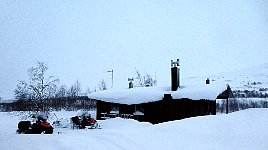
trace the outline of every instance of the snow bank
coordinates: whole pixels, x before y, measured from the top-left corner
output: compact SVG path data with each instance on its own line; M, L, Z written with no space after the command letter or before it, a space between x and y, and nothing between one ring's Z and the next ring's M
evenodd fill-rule
M165 123L160 124L152 127L150 129L146 129L141 136L145 139L149 139L151 135L162 135L160 136L154 136L154 138L150 140L150 143L154 143L154 149L181 149L188 150L196 149L227 150L236 150L241 149L245 150L260 149L268 149L268 133L267 129L268 123L268 109L249 109L243 111L232 113L228 115L207 116L190 118L178 121L173 121ZM149 149L152 148L152 145L148 145L145 149ZM161 141L158 145L157 141ZM142 140L138 142L142 142ZM143 144L145 145L145 141Z
M106 149L113 150L148 150L152 149L157 150L161 150L165 149L172 150L178 149L189 150L197 149L202 150L213 149L222 150L235 150L239 149L248 150L256 149L260 150L268 149L268 132L267 128L268 124L268 109L250 109L242 111L228 114L212 116L206 116L190 118L178 121L172 121L155 125L148 123L142 123L132 120L117 118L106 120L99 120L98 122L102 125L103 129L89 130L74 130L70 128L56 129L53 135L26 135L14 134L20 117L14 113L0 113L0 145L2 150L27 150L31 149L46 150L62 150L60 149L73 150L89 149L100 150ZM68 113L60 112L63 116L70 117L77 112Z

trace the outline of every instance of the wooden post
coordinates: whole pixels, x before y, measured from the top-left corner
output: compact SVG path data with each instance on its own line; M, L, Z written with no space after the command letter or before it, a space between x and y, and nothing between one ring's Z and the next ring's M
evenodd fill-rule
M226 103L226 114L228 114L228 98L227 96Z
M226 103L226 114L228 114L228 107L229 109L228 104L229 94L230 88L228 84L227 89L226 93L227 91L226 96L227 96Z

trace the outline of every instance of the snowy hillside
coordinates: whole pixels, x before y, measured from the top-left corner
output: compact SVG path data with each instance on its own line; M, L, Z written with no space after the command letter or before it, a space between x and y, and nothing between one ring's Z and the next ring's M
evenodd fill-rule
M264 95L266 94L264 93L268 93L268 64L264 64L259 66L242 70L238 70L230 73L224 73L218 76L213 76L212 75L211 80L220 81L222 81L227 83L230 84L234 92L235 91L240 91L239 94L247 94L243 92L246 90L251 91L255 91ZM258 97L261 95L245 95L243 96L248 97ZM240 97L244 95L236 95Z
M268 64L264 64L257 66L231 72L215 74L204 76L199 76L186 78L182 79L182 84L188 84L192 85L201 84L205 84L205 81L208 77L210 80L211 85L215 83L226 85L226 84L230 85L232 90L235 97L235 101L230 101L229 109L233 111L246 109L249 108L268 108ZM224 113L226 106L225 101L217 100L217 113Z
M248 150L256 149L261 150L268 149L268 132L267 128L268 124L268 109L250 109L233 113L227 115L225 114L213 116L207 116L184 119L185 120L168 122L156 125L153 125L149 123L141 123L134 120L130 120L118 118L99 121L103 129L90 130L65 128L56 128L53 135L25 135L15 134L17 124L21 117L17 112L13 112L9 113L3 112L0 113L0 146L2 150L27 150L31 149L46 150L79 150L83 149L102 150L106 149L115 150L161 150L165 149L172 150L178 149L191 150L196 149L227 150L235 150L239 149ZM73 116L75 112L56 112L58 116L67 118Z
M234 92L235 96L238 97L261 97L261 93L262 94L262 98L264 98L266 92L268 95L268 64L264 64L258 66L241 70L237 70L232 72L224 73L217 74L205 76L194 77L182 79L183 84L184 83L189 83L194 84L202 82L205 83L205 79L209 78L211 83L216 82L220 83L229 84Z

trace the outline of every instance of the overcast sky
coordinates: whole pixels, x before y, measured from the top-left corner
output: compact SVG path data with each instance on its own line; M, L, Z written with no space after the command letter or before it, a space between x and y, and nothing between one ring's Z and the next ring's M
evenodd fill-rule
M114 69L114 88L124 88L128 86L127 78L135 76L135 67L143 73L147 72L156 77L160 85L170 85L170 60L179 58L181 62L181 76L186 77L213 74L244 68L268 62L268 2L264 0L163 0L137 0L133 1L123 0L80 0L73 1L37 0L0 0L0 97L7 99L14 98L13 92L19 80L27 80L27 69L35 65L37 61L45 61L49 68L48 73L59 77L62 84L69 86L78 79L81 83L84 91L87 87L94 89L102 78L111 86L110 74L106 71Z

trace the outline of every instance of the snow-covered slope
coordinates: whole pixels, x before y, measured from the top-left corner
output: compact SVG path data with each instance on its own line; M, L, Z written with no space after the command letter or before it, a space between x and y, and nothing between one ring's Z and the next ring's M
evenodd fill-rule
M205 76L193 77L182 79L182 82L190 83L194 84L200 82L200 81L205 82L205 81L208 77L212 83L216 82L224 84L229 84L234 92L241 95L236 95L241 97L244 95L245 97L249 96L249 94L245 95L245 90L250 91L251 91L256 94L251 95L251 97L256 97L261 96L255 93L257 93L265 95L265 93L268 93L268 62L267 64L263 64L258 66L235 71L231 72L216 74Z
M244 89L251 90L260 90L260 88L268 88L268 64L264 64L262 65L246 69L234 71L235 72L225 73L224 73L219 76L212 77L212 79L217 80L225 81L227 83L231 85L234 90L246 90Z
M225 114L214 116L207 116L184 119L185 120L168 122L156 125L153 125L149 123L141 123L134 120L130 120L118 118L99 121L103 128L94 130L73 130L69 128L56 128L53 135L23 135L15 134L17 123L20 119L20 115L14 112L10 113L0 113L0 144L1 150L28 150L32 149L45 150L76 150L87 149L102 150L106 149L113 150L151 150L149 149L160 150L167 149L169 150L182 149L186 150L199 149L235 150L240 149L247 150L258 149L263 150L268 148L268 132L267 128L268 124L268 109L250 109L233 113L227 115ZM59 116L71 117L75 113L65 112L60 112Z

